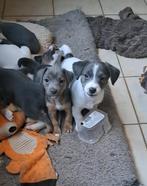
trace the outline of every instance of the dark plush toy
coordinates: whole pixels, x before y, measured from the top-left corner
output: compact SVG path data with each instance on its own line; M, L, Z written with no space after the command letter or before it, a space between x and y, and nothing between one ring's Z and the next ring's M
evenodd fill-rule
M5 40L5 43L12 43L20 47L21 46L26 46L30 48L32 54L35 54L39 52L40 50L40 44L34 33L33 33L29 30L23 26L19 24L15 23L5 22L0 22L0 32L6 37L8 41Z
M119 12L119 15L120 19L113 19L109 17L100 16L96 17L88 17L88 21L92 30L92 31L95 41L97 48L101 48L115 51L120 55L127 57L134 58L138 58L147 57L147 21L141 18L133 12L133 10L129 7L125 8Z

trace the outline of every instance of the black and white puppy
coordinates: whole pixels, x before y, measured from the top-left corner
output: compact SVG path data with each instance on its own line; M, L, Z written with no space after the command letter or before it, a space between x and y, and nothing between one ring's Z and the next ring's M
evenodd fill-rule
M20 108L25 113L26 117L27 117L34 121L38 121L36 123L37 126L43 125L44 122L41 119L43 115L42 116L42 112L43 110L45 114L46 112L47 117L45 118L48 118L48 114L45 102L45 91L43 86L39 84L34 82L21 72L16 70L10 69L6 69L0 68L0 81L1 79L0 86L0 105L3 109L4 110L5 108L5 113L3 112L6 117L9 121L13 119L13 114L10 110L6 110L7 106L11 103Z
M0 43L0 67L8 69L19 69L18 64L17 64L19 59L24 57L31 58L31 54L30 49L26 46L21 46L20 48L17 46L13 44L7 44L4 42L5 43Z
M81 112L84 109L92 109L96 106L102 102L104 95L104 89L108 83L109 77L113 86L114 84L118 78L120 71L109 63L99 62L97 62L83 61L75 57L73 57L71 49L66 45L63 45L60 49L64 54L65 59L62 63L62 68L67 70L73 72L75 76L75 79L71 87L72 100L73 104L72 109L72 113L75 120L76 126L76 130L79 131L80 129L81 123L83 119L83 116Z

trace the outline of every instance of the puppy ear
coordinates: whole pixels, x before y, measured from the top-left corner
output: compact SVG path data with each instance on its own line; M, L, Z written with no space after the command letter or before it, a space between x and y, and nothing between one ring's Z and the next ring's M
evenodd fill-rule
M74 74L73 73L64 69L63 68L63 73L64 73L68 84L71 84L69 83L73 80Z
M44 68L43 68L38 71L34 79L34 81L39 83L42 84L44 75L48 69L48 67Z
M38 55L40 56L34 56L35 61L39 63L40 65L42 62L42 55Z
M33 60L29 58L23 57L19 59L18 62L18 66L20 67L24 66L22 67L26 67L30 68L30 65L32 68L32 63L35 67L35 63L36 64L34 60Z
M73 64L73 71L76 78L77 80L79 77L82 73L82 72L85 67L89 62L90 61L80 61Z
M120 70L115 67L112 65L106 62L107 63L105 63L107 67L110 74L110 77L112 85L114 85L114 84L118 78L120 73Z

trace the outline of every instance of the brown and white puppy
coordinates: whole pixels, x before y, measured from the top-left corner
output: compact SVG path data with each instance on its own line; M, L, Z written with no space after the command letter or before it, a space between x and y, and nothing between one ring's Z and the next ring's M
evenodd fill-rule
M54 60L54 64L50 65L41 65L38 63L30 59L22 58L19 62L19 66L24 66L28 74L30 68L30 73L34 73L34 81L39 83L43 85L45 90L45 94L46 104L48 111L53 127L53 132L59 134L61 133L57 117L57 111L65 111L65 118L63 127L63 131L66 132L71 132L72 130L72 121L71 104L71 100L69 87L70 79L70 74L65 70L61 68L62 53L58 51L55 51L58 53L54 54L58 57ZM50 50L43 56L42 60L51 59L46 55L51 55L51 51ZM47 62L50 64L50 61Z

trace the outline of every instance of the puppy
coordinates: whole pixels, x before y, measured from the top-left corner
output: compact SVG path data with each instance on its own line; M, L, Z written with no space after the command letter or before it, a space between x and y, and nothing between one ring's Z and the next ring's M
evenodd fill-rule
M6 44L6 42L2 43L4 44L0 44L0 67L10 69L19 69L18 64L17 64L19 59L23 57L31 58L31 53L29 48L25 46L20 47L20 48L17 46L13 44Z
M144 66L143 71L143 75L142 73L140 79L139 77L140 84L142 87L143 89L144 87L145 92L143 93L147 94L147 66Z
M11 111L7 109L7 106L11 103L12 103L21 109L25 113L26 117L33 119L34 123L36 121L40 122L35 124L38 126L39 124L39 126L44 123L41 119L44 115L42 112L43 112L47 115L46 119L48 116L48 114L45 102L45 91L43 86L39 84L34 82L31 80L21 72L16 70L10 69L6 69L0 68L0 77L1 81L0 86L0 104L3 109L3 113L8 120L12 120L13 119L13 115Z
M42 56L42 60L47 62L47 60L49 64L54 61L54 64L50 65L38 65L40 64L29 59L24 58L19 60L19 66L24 65L25 67L25 71L28 73L34 73L34 81L39 83L43 85L45 90L45 95L46 105L48 109L48 111L53 127L53 132L57 134L61 133L58 123L57 118L57 111L65 111L65 118L63 127L63 131L66 132L71 132L72 130L72 121L71 106L71 102L69 86L69 82L70 80L69 75L67 71L61 68L61 61L62 55L60 52L55 54L54 55L50 49L49 51ZM51 58L48 56L53 55L57 57L55 60L55 57ZM30 72L26 69L29 68ZM29 62L30 60L30 64L29 66ZM34 64L34 69L33 67Z
M17 23L7 22L0 21L0 32L7 38L6 42L10 43L8 44L13 44L19 47L26 46L30 49L32 54L35 54L39 52L41 47L40 48L40 44L34 33L29 30L24 26L21 26L23 25Z
M104 89L108 83L108 79L110 78L113 85L116 81L117 80L120 73L120 71L116 68L108 63L98 62L83 61L73 56L71 49L66 45L63 45L60 49L60 51L63 51L65 60L62 63L62 68L67 70L73 72L75 76L75 79L72 84L71 88L72 100L73 104L72 109L72 113L75 120L76 126L76 130L79 131L81 126L81 123L83 119L82 110L85 109L92 109L96 106L102 102L104 95Z

